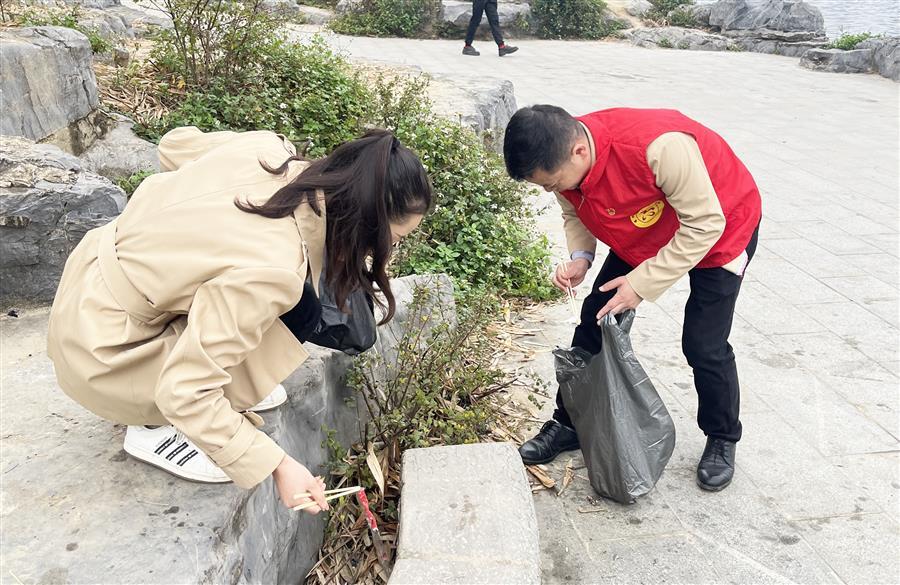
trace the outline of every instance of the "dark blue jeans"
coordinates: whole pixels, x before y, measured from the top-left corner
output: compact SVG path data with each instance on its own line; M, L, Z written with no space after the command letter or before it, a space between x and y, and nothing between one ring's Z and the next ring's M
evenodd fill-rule
M698 394L697 424L707 436L736 441L741 439L742 427L739 419L740 391L734 352L728 341L732 325L735 307L743 278L722 268L695 269L689 271L691 293L686 303L682 339L682 351L693 371L695 387ZM585 298L581 314L581 324L576 327L571 346L581 347L596 355L601 350L602 339L596 315L616 291L600 292L598 287L613 279L625 275L634 268L610 251L595 281L591 293ZM558 391L553 419L571 427L572 423ZM754 256L758 237L758 226L746 249L749 259Z

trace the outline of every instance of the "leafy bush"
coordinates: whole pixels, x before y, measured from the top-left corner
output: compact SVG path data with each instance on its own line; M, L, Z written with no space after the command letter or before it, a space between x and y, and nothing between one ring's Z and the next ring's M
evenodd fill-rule
M646 13L646 17L653 20L665 20L672 11L679 10L684 10L688 7L694 4L694 0L649 0L652 8Z
M862 32L864 33L852 34L845 33L828 45L828 48L834 48L844 50L851 50L855 49L857 45L864 41L874 37L873 33L867 32Z
M686 6L681 6L669 12L666 18L666 23L670 26L689 28L694 28L698 27L699 23L690 7Z
M609 36L622 27L617 21L608 19L606 15L606 3L602 0L534 0L531 7L532 15L536 22L538 35L543 38L573 38L596 39Z
M427 85L421 79L405 82L397 80L386 81L382 78L375 82L378 107L373 113L376 124L394 130L401 141L419 154L431 177L436 197L436 207L419 229L401 245L393 270L397 274L441 272L454 276L460 288L472 287L514 296L547 299L557 296L548 279L549 267L548 241L533 232L533 214L526 202L527 192L524 186L509 179L499 156L486 150L479 136L470 130L431 114L424 93Z
M154 171L148 170L144 170L133 174L127 177L115 180L115 184L125 192L126 196L130 198L133 193L146 177L154 174Z
M358 136L366 121L371 104L368 92L360 78L343 58L332 52L320 38L306 45L294 44L275 39L257 48L258 53L254 68L246 67L239 72L247 85L235 88L232 80L217 80L205 89L188 92L177 107L158 123L142 130L148 138L155 140L175 126L192 125L207 131L224 129L243 130L269 129L283 134L294 142L307 142L309 156L321 156L343 142Z
M422 32L429 19L432 8L431 0L365 0L359 10L345 14L332 21L329 26L333 31L343 34L366 36L414 37Z
M259 60L265 56L273 42L273 35L281 28L283 17L268 13L262 7L260 0L239 0L223 2L209 2L205 0L159 0L158 5L172 19L173 27L158 34L151 59L162 69L183 80L187 87L205 89L215 84L236 87L247 83L249 75L255 72Z

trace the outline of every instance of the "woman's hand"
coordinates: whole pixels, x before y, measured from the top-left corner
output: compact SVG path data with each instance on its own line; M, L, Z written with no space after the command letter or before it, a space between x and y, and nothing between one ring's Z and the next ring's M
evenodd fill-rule
M567 292L567 287L572 287L574 296L574 288L578 286L584 279L590 267L590 265L586 259L579 258L558 265L552 278L553 284L563 292Z
M329 508L324 496L325 484L321 478L314 477L307 468L288 455L286 455L272 474L284 505L289 508L314 500L317 504L303 510L314 515ZM311 497L303 497L295 498L294 495L303 492L311 493Z

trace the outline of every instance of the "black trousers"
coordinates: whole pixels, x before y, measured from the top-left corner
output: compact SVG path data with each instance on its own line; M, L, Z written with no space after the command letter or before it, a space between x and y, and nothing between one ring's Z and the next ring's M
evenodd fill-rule
M303 292L300 300L298 304L280 317L283 322L300 342L305 342L313 332L321 319L322 308L314 289L311 284L305 282Z
M689 271L691 293L686 303L682 339L682 350L693 371L695 387L698 394L697 424L707 436L735 441L740 440L742 429L739 417L740 395L736 364L732 347L728 342L742 277L721 268L695 269ZM633 268L610 251L595 281L590 295L585 298L581 314L581 324L576 327L571 345L583 348L594 354L600 353L603 339L595 316L616 291L599 292L599 287L607 282L630 272ZM553 419L571 427L572 423L558 391ZM748 256L751 260L757 247L758 227L746 249Z
M497 4L497 0L473 0L473 12L469 23L465 40L465 44L469 45L473 42L475 34L481 22L483 14L486 12L493 38L498 45L504 44L500 27Z

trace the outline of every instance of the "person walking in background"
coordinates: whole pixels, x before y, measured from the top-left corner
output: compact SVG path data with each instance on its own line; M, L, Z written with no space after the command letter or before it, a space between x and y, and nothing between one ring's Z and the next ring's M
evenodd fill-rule
M480 25L482 19L483 13L487 13L488 20L494 40L497 43L500 57L516 52L519 48L505 44L500 27L497 4L497 0L473 0L473 7L472 16L469 23L463 51L463 55L475 56L481 55L472 45L476 31Z

